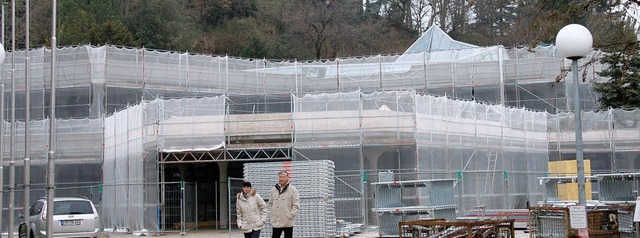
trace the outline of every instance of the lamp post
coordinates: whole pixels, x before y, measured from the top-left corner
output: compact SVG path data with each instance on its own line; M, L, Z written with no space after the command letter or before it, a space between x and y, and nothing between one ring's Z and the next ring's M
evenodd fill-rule
M4 168L4 159L3 155L4 151L4 108L5 103L4 98L4 90L5 92L4 83L0 83L0 141L0 212L3 208L4 184L4 176L3 172ZM1 66L4 61L6 54L4 47L4 44L0 44L0 69L2 68ZM0 214L0 234L2 234L2 217ZM4 10L4 4L2 9ZM0 79L2 78L0 75ZM0 72L1 75L1 69Z
M53 228L53 203L55 195L55 137L55 131L56 127L55 124L56 118L55 114L56 110L56 104L55 100L56 94L56 76L57 72L56 68L57 54L56 24L57 10L57 0L52 0L52 16L51 47L51 80L50 108L49 123L50 127L49 136L49 148L47 160L47 181L46 192L47 190L46 199L47 203L46 210L46 233L48 238L52 238Z
M583 26L578 24L571 24L562 28L558 33L556 39L556 46L559 54L563 57L572 60L573 86L573 99L575 126L576 160L577 164L578 196L578 203L581 205L586 205L585 181L582 133L579 88L578 63L578 59L585 57L592 47L593 39L589 30Z
M29 41L30 43L29 32L30 28L29 24L30 16L30 5L29 0L25 0L25 72L25 118L24 122L25 140L25 152L23 172L23 181L24 185L23 198L23 221L25 224L27 231L30 231L29 213L28 208L30 204L30 189L31 182L30 177L31 169L30 152L31 148L30 131L30 113L31 107L30 92L31 88L30 83L30 61L29 57L30 53L30 48Z

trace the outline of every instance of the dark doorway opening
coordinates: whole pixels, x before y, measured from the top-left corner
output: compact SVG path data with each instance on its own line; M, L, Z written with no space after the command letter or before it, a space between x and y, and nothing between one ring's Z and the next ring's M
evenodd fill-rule
M162 194L164 202L164 209L163 216L161 220L163 224L162 228L168 230L187 230L195 228L217 228L217 222L219 219L220 208L219 197L220 192L219 167L217 163L182 163L180 164L163 164L163 190Z

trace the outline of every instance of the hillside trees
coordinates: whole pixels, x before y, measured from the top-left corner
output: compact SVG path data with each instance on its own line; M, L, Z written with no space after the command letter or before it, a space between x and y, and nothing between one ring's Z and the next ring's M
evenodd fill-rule
M605 48L628 40L634 33L625 20L624 7L620 7L621 2L586 0L575 1L561 0L364 0L345 0L333 1L319 0L297 1L262 0L97 0L58 0L58 39L60 45L111 44L211 54L264 58L308 59L341 57L385 53L401 53L423 32L431 25L439 26L455 39L478 45L535 46L539 43L553 43L555 35L562 26L575 22L584 24L594 33L594 46ZM31 46L48 45L50 39L51 0L31 0ZM17 0L17 48L22 47L24 34L24 0ZM10 32L11 27L8 21L6 31ZM624 4L634 4L638 1L628 1Z

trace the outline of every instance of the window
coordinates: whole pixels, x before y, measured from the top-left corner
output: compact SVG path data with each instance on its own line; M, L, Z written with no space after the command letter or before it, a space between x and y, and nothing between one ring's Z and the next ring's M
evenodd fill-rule
M42 210L44 203L40 202L41 201L37 201L30 207L29 211L29 215L32 216L40 214L40 213Z
M58 201L54 203L54 215L80 214L93 214L93 209L91 205L90 201Z

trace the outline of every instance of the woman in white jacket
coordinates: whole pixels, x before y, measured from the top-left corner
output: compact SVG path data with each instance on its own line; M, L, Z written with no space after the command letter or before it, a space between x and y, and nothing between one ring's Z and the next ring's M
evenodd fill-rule
M237 225L244 234L244 238L259 238L261 229L263 228L266 222L266 204L259 194L256 193L256 189L251 187L251 183L244 181L242 187L242 192L237 194L236 211L237 209Z

